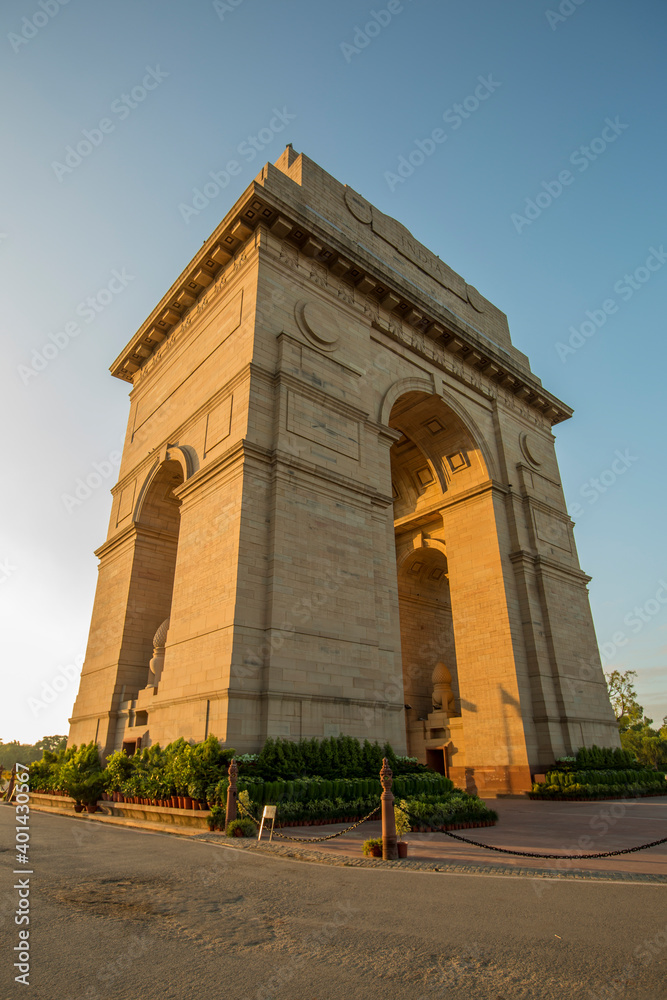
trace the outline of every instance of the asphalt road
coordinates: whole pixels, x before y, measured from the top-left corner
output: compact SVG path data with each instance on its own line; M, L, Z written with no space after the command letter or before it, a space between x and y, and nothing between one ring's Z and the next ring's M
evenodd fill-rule
M665 886L464 875L324 866L257 855L179 837L111 827L81 819L36 813L31 814L30 986L15 984L13 965L19 928L13 921L17 905L14 809L0 807L0 997L4 1000L22 996L36 1000L207 1000L492 1000L607 998L658 1000L666 999L667 914Z

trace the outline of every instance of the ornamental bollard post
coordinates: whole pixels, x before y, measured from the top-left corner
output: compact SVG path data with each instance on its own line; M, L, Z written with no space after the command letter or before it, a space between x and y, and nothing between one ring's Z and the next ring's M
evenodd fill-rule
M393 775L387 758L383 758L383 767L380 772L380 779L383 790L381 798L382 820L382 854L383 860L398 860L397 838L394 811L394 797L391 790L393 779Z
M227 793L225 828L226 830L231 821L237 818L237 786L238 766L233 758L228 769L229 783Z

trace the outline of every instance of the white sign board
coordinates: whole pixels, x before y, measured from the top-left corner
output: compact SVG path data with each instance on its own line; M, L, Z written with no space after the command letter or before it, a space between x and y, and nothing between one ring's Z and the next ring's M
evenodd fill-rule
M275 819L276 817L277 805L265 805L263 811L262 820L259 828L258 841L261 840L262 833L265 820L270 819L271 823L270 841L272 841Z

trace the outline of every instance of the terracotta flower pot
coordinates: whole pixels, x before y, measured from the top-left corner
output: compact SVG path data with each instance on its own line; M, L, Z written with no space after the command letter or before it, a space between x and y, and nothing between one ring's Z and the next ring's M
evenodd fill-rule
M82 803L75 803L74 809L76 813L82 813L85 807Z
M397 845L398 853L398 858L406 858L408 855L408 843L403 841L398 841Z
M92 803L90 802L86 804L86 808L88 813L95 813L98 809L97 802Z
M382 858L382 845L375 845L370 848L370 856L375 857Z
M189 796L183 796L183 808L188 809L193 809L193 799Z

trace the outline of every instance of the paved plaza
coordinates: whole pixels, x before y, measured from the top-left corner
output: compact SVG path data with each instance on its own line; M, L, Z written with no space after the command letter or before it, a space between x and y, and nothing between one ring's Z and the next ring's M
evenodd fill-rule
M543 802L524 799L488 799L487 804L499 813L497 826L454 831L457 836L510 850L570 855L599 853L624 849L667 837L667 797L591 802ZM553 869L554 874L581 871L601 875L606 872L617 874L667 877L667 843L641 852L596 860L577 860L573 857L556 860L512 856L465 845L443 833L412 833L405 838L409 844L409 858L421 862L474 865L499 865L513 869ZM369 822L337 839L305 845L311 849L343 856L359 857L365 838L381 836L381 823ZM277 832L300 837L317 837L346 828L343 824L324 828L291 828Z
M653 884L463 875L386 868L312 864L200 840L112 826L104 822L34 812L31 818L34 928L30 995L36 1000L182 1000L224 996L263 1000L557 1000L623 995L624 1000L666 1000L664 886ZM11 857L5 852L0 900L4 945L10 954L13 923ZM1 842L9 844L14 820L13 809L0 808ZM21 995L11 982L8 961L3 961L1 997Z

